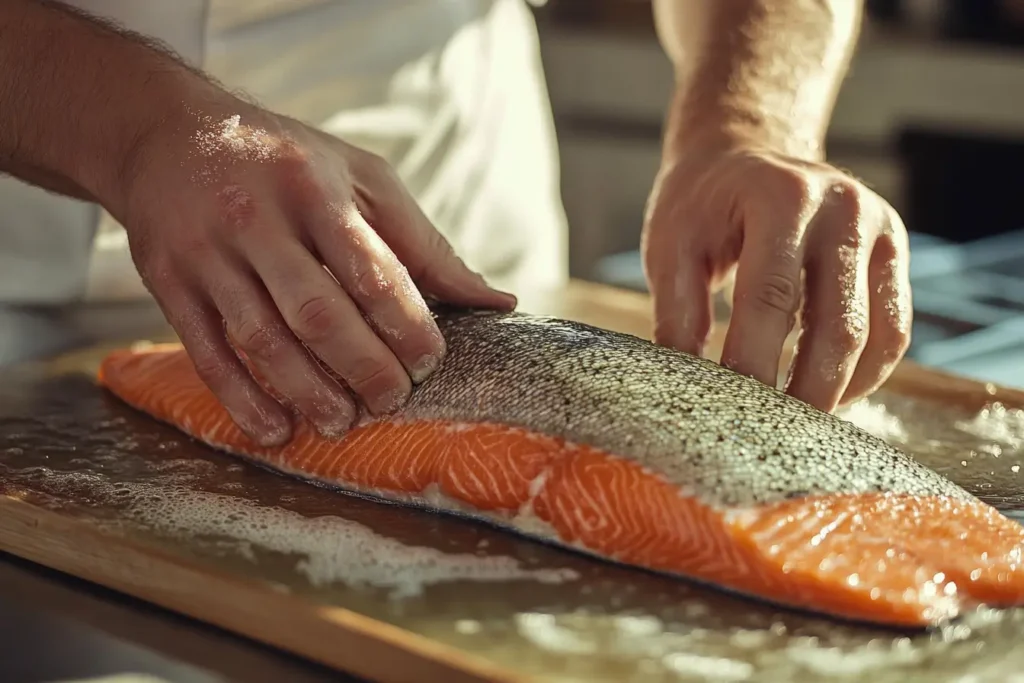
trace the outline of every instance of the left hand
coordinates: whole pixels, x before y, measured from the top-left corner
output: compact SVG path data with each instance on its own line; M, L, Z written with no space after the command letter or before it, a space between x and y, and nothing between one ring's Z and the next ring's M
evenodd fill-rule
M642 241L645 271L654 301L656 342L700 355L712 325L711 294L735 273L733 311L722 354L722 365L776 387L784 342L800 315L801 335L785 388L788 393L826 412L871 393L886 380L909 346L911 323L908 234L898 214L885 200L855 179L824 162L797 158L766 148L734 141L677 155L663 163L648 203Z

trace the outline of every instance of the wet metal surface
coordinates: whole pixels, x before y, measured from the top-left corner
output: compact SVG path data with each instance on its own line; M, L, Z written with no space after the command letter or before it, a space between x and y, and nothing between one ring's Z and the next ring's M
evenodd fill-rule
M0 491L225 570L241 573L326 604L339 605L466 650L541 681L811 681L831 680L1014 681L1024 682L1024 651L1014 651L1024 633L1024 613L985 611L935 633L902 634L847 625L774 609L674 580L591 560L469 521L371 501L320 488L251 466L192 442L170 428L151 421L95 387L88 373L99 354L60 366L8 369L0 377ZM995 407L978 416L958 415L899 397L879 395L885 405L858 405L849 417L916 454L923 461L1000 508L1024 508L1019 472L1024 463L1024 414Z

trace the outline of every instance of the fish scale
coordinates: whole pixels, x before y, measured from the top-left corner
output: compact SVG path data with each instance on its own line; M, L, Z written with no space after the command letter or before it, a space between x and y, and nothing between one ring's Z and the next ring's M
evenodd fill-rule
M448 346L447 359L438 372L417 389L401 416L410 419L492 422L513 425L636 460L709 504L728 507L775 503L792 495L879 492L970 497L964 490L884 442L853 425L708 360L664 348L637 337L558 319L529 315L455 312L437 317Z
M523 314L437 309L434 314L449 349L440 369L414 390L406 406L390 417L365 416L350 433L333 441L320 436L298 415L293 440L281 448L264 449L245 437L200 378L179 344L114 351L102 363L98 380L127 403L213 447L268 465L282 472L357 493L481 519L512 531L616 562L694 580L746 596L839 617L904 626L927 626L951 619L980 604L1013 605L1024 603L1024 528L887 443L842 420L712 362L634 337L564 320Z

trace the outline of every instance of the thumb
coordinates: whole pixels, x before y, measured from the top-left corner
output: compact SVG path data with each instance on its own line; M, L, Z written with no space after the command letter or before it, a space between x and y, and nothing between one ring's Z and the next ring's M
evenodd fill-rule
M413 197L398 183L394 183L388 201L376 203L369 212L369 222L399 260L404 265L413 281L424 295L429 295L443 302L459 306L505 310L513 310L517 304L516 296L490 287L480 274L470 269L455 252L451 245L420 209Z
M430 295L444 302L464 306L510 310L515 308L517 301L515 295L492 288L480 274L469 268L455 252L443 235L431 225L427 224L413 236L409 255L396 254L405 264L413 280L424 294Z

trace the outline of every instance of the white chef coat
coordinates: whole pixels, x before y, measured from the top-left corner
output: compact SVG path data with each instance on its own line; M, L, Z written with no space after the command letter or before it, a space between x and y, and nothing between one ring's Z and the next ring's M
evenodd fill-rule
M468 264L498 286L516 291L528 286L558 285L566 278L565 219L559 196L557 149L532 15L523 0L71 0L70 4L166 42L187 61L203 68L231 89L242 88L269 109L303 120L388 159L424 210ZM56 196L5 176L0 184L0 304L58 304L147 298L131 260L124 231L105 211L91 204Z

